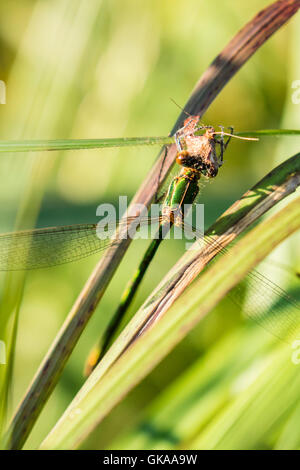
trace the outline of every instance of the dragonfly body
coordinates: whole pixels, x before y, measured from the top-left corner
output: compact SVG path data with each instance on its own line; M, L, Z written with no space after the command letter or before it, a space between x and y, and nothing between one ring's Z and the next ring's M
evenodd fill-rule
M219 168L223 162L223 153L230 140L230 136L225 145L222 135L219 141L215 134L215 129L211 126L204 126L198 127L199 120L199 116L190 116L184 121L184 125L175 135L175 139L178 152L176 157L176 161L181 167L180 175L174 178L169 187L164 204L163 213L174 220L175 225L179 225L182 221L183 213L182 209L186 205L192 205L197 197L199 190L198 184L202 175L211 178L216 176ZM204 135L195 135L195 132L200 129L206 129ZM220 154L217 156L216 146L220 144ZM178 208L180 213L178 215Z
M216 176L223 160L223 153L230 140L230 135L225 145L223 136L218 140L215 135L215 130L212 126L202 127L206 129L205 133L199 137L194 134L198 130L199 116L189 116L185 121L183 126L175 135L175 140L178 152L175 160L181 167L180 173L171 181L163 204L162 219L158 232L158 236L152 241L135 273L129 282L122 296L121 301L111 323L106 336L91 352L85 365L85 374L89 375L98 363L108 347L113 336L125 313L128 309L151 261L164 237L172 225L181 227L187 212L193 204L199 192L199 181L202 175L211 178ZM217 158L216 146L220 144L220 154Z
M199 188L198 184L201 174L197 172L185 169L183 169L178 177L175 177L170 184L164 203L162 211L162 215L176 225L179 226L182 222L184 215L184 208L193 204L199 192Z

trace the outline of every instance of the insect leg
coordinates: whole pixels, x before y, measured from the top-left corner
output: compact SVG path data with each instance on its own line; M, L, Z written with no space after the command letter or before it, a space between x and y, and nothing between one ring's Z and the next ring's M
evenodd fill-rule
M228 132L232 135L228 137L226 142L225 145L224 149L225 151L232 137L233 131L234 133L234 128L231 126L228 127L228 128L230 132Z
M160 199L158 195L159 191L159 188L161 180L162 172L165 162L168 150L168 147L165 147L164 152L164 156L163 156L161 165L159 171L157 181L157 189L155 195L154 202L157 203L158 203L161 198ZM176 140L176 136L175 134L175 138ZM176 143L177 145L177 142Z
M220 138L221 139L217 140L217 144L218 142L220 146L220 153L218 157L220 165L222 165L223 161L223 155L226 148L226 144L225 146L223 131L224 133L224 128L223 126L219 126L221 130L221 133Z

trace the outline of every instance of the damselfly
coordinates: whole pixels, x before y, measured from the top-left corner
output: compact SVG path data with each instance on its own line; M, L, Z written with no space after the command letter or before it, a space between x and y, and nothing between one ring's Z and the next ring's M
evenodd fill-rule
M65 263L77 260L95 253L101 252L118 241L118 235L123 237L133 222L142 227L156 223L158 228L153 240L122 298L122 302L113 318L113 323L101 349L104 350L122 316L128 308L149 265L161 242L170 229L171 225L189 227L183 219L184 213L183 208L192 206L199 191L199 181L201 177L214 178L223 162L223 155L232 136L242 138L233 135L233 128L227 134L222 127L218 133L212 126L198 126L199 116L189 116L185 121L183 127L174 135L178 151L176 161L181 166L181 171L171 182L166 193L161 214L155 219L149 217L129 218L121 221L118 225L117 234L111 233L99 224L84 224L68 226L47 228L4 234L0 235L0 270L19 270L41 268ZM256 294L258 299L263 297L265 303L277 296L280 304L283 300L285 314L276 318L270 314L266 327L279 336L288 329L289 331L298 329L300 309L298 303L276 285L255 271L249 274L247 278ZM253 315L253 305L249 310L249 316L258 320L266 317L265 309L259 308ZM99 359L98 355L89 360L89 367L91 370ZM207 246L217 243L208 237L203 240ZM198 131L204 131L200 136ZM219 252L224 250L221 246ZM259 300L258 305L263 306Z

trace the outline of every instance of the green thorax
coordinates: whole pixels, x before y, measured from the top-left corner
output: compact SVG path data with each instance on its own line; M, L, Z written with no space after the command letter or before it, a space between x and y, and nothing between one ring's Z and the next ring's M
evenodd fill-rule
M169 208L169 210L174 210L183 209L185 204L192 205L199 191L198 182L200 178L201 174L192 170L188 169L184 169L180 175L174 179L170 185L165 199L164 206Z

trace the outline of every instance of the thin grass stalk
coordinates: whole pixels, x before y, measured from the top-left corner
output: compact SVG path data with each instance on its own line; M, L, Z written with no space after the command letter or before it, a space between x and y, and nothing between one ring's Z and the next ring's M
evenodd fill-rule
M85 149L102 149L118 147L126 147L160 145L169 145L174 143L174 137L170 136L153 136L151 137L131 137L119 138L97 139L63 139L59 140L55 139L51 140L37 140L15 141L0 141L0 153L32 152L80 150ZM235 135L243 137L276 136L289 136L300 135L300 130L294 129L260 129L262 130L236 132Z

